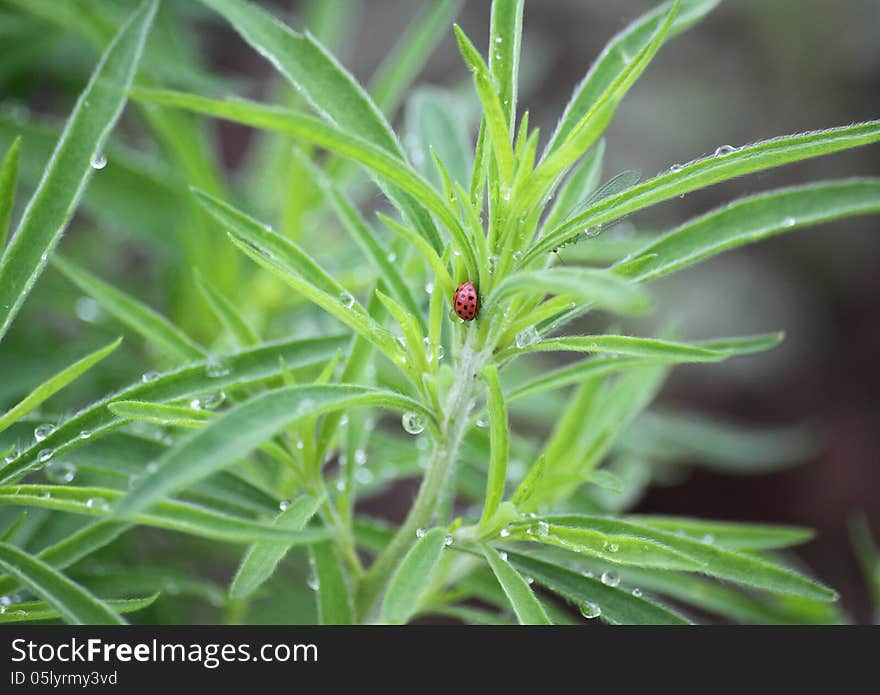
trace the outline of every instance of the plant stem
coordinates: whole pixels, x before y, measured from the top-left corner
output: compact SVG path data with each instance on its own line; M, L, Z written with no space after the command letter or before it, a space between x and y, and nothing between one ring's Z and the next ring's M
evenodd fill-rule
M400 560L415 542L417 529L430 525L440 502L450 487L461 441L468 424L478 377L490 351L473 349L479 332L470 327L468 331L468 338L461 350L456 367L457 378L449 390L441 433L435 444L430 462L415 501L402 525L389 544L372 565L360 584L357 599L358 614L365 619L372 611L378 597Z

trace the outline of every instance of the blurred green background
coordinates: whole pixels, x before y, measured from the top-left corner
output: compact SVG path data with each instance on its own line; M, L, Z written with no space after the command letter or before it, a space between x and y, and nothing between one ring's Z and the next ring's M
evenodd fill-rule
M666 405L686 407L751 425L811 424L821 442L816 454L802 466L765 476L737 477L699 470L650 491L638 510L742 520L795 523L816 528L819 536L800 552L818 576L841 592L845 607L860 621L869 615L868 596L848 543L847 523L852 510L865 509L876 534L880 526L880 220L869 217L826 225L727 254L651 286L658 300L656 316L636 328L644 333L677 321L688 339L785 329L787 341L773 352L724 364L677 368L660 400ZM776 135L851 123L880 116L880 1L871 0L726 0L707 19L666 46L626 99L607 138L605 178L623 169L640 169L643 178L726 145L740 145ZM569 95L607 40L655 3L642 0L526 0L520 104L549 135ZM0 0L0 37L13 47L0 60L0 146L6 148L19 117L30 112L46 123L65 117L94 63L95 53L78 29L50 21L22 23L11 0ZM88 322L90 306L53 272L47 273L0 351L0 402L9 401L77 355L119 334L119 326ZM187 316L197 333L199 305L180 300L188 279L170 276L161 240L174 229L158 185L148 199L155 226L152 242L114 222L95 232L96 211L77 218L65 242L96 272L179 319ZM198 92L223 89L258 98L278 97L270 66L227 29L189 2L165 0L160 22L173 23L183 45L150 45L169 57L168 73L174 75L174 51L192 52L206 72L173 76ZM741 195L806 181L880 173L880 151L869 147L738 180L651 208L605 233L624 235L635 229L662 230ZM343 63L365 82L423 3L406 0L322 0L326 10L345 14L344 33L333 42ZM209 130L231 180L242 177L254 160L246 153L253 134L242 128L211 123ZM450 32L419 81L470 94L471 86ZM130 341L68 404L71 408L132 378L129 365L137 361L138 341ZM485 50L489 1L467 0L459 23ZM261 2L298 27L303 27L303 2ZM130 107L121 125L137 147L138 125ZM116 0L112 3L123 15L135 2ZM25 138L24 161L35 144ZM224 261L215 257L200 259L208 266ZM392 496L379 505L396 506ZM276 335L291 329L279 324Z

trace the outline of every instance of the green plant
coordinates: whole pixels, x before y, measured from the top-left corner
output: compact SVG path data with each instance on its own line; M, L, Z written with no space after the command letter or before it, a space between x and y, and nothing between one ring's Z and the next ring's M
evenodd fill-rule
M50 282L82 292L76 312L94 323L99 308L144 343L119 347L119 340L57 372L1 417L0 513L8 525L0 550L3 621L60 618L72 622L119 622L121 612L146 609L150 620L198 620L216 613L172 610L175 594L195 595L229 621L403 622L422 615L450 615L469 622L571 623L576 617L549 597L555 594L609 623L688 623L688 607L742 622L839 622L835 592L795 569L777 551L809 539L807 529L625 514L650 479L649 458L675 463L695 453L718 466L780 465L797 459L808 444L798 432L747 433L689 416L647 410L673 364L721 361L770 349L782 339L777 334L681 343L675 336L579 335L565 329L589 311L634 316L652 306L643 284L728 249L822 221L880 211L880 180L855 179L807 185L751 196L624 248L592 238L617 219L665 200L742 175L880 140L879 121L728 147L642 182L626 171L599 188L604 133L622 99L665 41L699 21L718 0L674 0L645 15L615 38L577 88L545 148L516 105L523 0L493 0L488 62L459 28L454 31L482 110L472 153L454 100L420 89L407 100L408 153L389 124L416 73L457 12L458 1L436 2L414 22L366 90L355 81L313 35L293 31L256 5L239 0L201 0L272 64L295 92L278 85L276 104L205 95L235 86L198 68L168 21L154 24L157 0L146 0L124 22L114 4L5 0L22 28L54 22L96 47L110 42L60 136L0 262L0 337L30 375L25 338L8 330L30 294ZM118 227L160 252L170 319L100 278L100 240L71 238L71 255L54 250L90 178L82 209L105 234ZM224 181L198 115L243 124L261 134L237 186ZM419 478L416 498L399 526L372 519L355 506L396 480ZM104 395L72 415L57 417L36 410L75 379ZM56 134L7 112L1 126L34 149L21 170L36 183L32 162ZM10 220L20 152L15 140L0 171L0 224ZM476 321L461 322L449 301L457 284L472 280L481 298ZM104 146L128 96L137 108L122 123L129 136L157 142L154 152L135 152L122 136ZM331 40L341 16L317 1L311 13L317 34ZM393 206L372 223L360 204L374 185ZM578 360L554 368L530 356L545 351L578 353ZM558 266L554 250L576 244L581 264ZM308 558L316 600L295 580ZM215 579L243 555L228 591ZM157 548L149 527L176 531ZM271 581L271 614L260 600ZM91 367L113 361L100 379ZM56 270L34 285L48 262Z

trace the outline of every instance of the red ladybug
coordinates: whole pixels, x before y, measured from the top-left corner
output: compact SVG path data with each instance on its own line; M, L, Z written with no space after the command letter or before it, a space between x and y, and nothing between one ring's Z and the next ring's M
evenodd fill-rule
M472 282L468 281L459 285L454 294L453 300L455 313L466 322L474 319L477 312L479 299L475 288Z

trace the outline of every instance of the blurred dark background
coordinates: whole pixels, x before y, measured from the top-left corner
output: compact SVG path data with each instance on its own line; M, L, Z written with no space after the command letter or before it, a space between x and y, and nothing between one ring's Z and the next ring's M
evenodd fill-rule
M817 538L800 550L800 556L818 576L841 592L845 607L860 623L870 619L869 598L850 546L847 525L853 511L864 510L876 535L880 533L880 218L874 216L828 224L729 253L652 285L659 324L678 320L688 339L784 330L788 338L773 352L720 365L683 367L674 371L660 402L756 426L810 423L820 440L819 452L803 465L770 475L740 477L695 470L681 484L653 488L639 505L639 511L806 525L817 530ZM725 0L709 17L665 46L625 100L608 135L604 178L624 169L639 169L645 179L668 167L712 152L721 145L739 145L774 136L880 117L880 0ZM657 3L644 0L526 0L519 105L548 136L572 91L608 39ZM628 221L640 229L662 230L737 197L782 186L823 179L880 175L880 148L873 146L750 176L653 207ZM423 3L412 0L323 0L350 13L339 59L360 79L366 81ZM230 31L208 17L196 24L203 60L211 69L239 76L248 95L269 96L272 68ZM450 33L418 82L458 89L468 89L469 80ZM487 44L489 0L467 0L458 21L482 49ZM252 135L244 128L217 125L218 144L233 175ZM301 2L269 0L261 3L302 29Z

